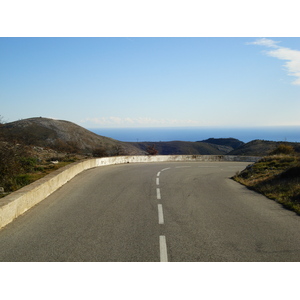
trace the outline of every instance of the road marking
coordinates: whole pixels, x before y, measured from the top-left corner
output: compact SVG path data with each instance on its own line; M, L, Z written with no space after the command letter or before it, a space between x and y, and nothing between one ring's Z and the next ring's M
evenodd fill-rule
M156 189L157 193L157 199L160 200L161 198L160 189L158 188Z
M160 252L160 261L163 262L168 262L167 250L166 241L166 240L165 236L161 235L160 237L159 235Z
M168 262L167 249L166 242L166 238L164 235L160 235L159 238L160 256L160 261L163 262ZM163 209L162 204L158 204L158 223L160 224L164 224L164 222ZM157 185L159 185L159 178L158 178L163 171L168 170L171 168L169 167L163 169L157 173L156 184ZM160 188L156 188L157 196L157 200L161 200L161 197Z
M163 211L162 204L158 204L158 214L159 224L164 224L164 220Z
M178 167L174 167L177 168L188 168L192 166L176 166Z

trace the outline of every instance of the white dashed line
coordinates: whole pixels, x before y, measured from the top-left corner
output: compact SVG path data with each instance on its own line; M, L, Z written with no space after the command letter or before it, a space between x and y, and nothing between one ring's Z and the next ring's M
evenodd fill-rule
M160 252L160 261L163 262L168 262L167 250L166 241L166 237L162 235L160 236L159 236Z
M164 235L160 235L159 237L160 257L160 262L168 262L167 248L166 243L166 238ZM164 225L164 220L163 209L162 204L158 204L158 222L160 225ZM162 171L168 170L171 168L169 167L164 169L163 169L157 173L156 182L156 184L158 187L160 182L159 177ZM156 188L157 198L157 200L161 200L161 195L160 188Z
M176 166L178 167L174 167L177 168L188 168L192 166Z
M163 211L162 204L158 204L158 216L159 224L164 224L164 220Z
M158 188L156 189L157 193L157 199L160 200L161 198L160 189Z

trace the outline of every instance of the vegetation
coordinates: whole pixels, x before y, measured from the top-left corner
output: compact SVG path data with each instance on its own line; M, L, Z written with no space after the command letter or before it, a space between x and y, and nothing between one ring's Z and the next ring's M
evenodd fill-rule
M270 152L270 155L275 155L279 154L277 155L283 154L290 155L295 154L295 148L294 150L293 146L286 144L280 144L276 149Z
M68 155L57 157L53 157L46 160L43 160L37 157L32 151L32 147L24 145L5 142L0 142L0 185L4 190L4 194L0 195L2 197L9 193L17 190L43 177L53 171L77 160L77 157Z
M68 150L68 153L62 152L55 152L54 150L9 142L0 142L0 186L4 189L5 193L0 195L2 197L27 185L62 167L77 160L86 158L85 156L78 154L75 147L73 149L74 153L68 154L72 148L70 143L70 148L60 147L61 151ZM121 146L117 145L109 148L99 147L94 150L92 154L95 157L103 157L120 155L124 155L124 150ZM38 156L32 149L39 148L39 150L42 154ZM57 156L49 157L49 153L57 153ZM47 153L48 155L43 157L43 152Z
M156 155L158 154L158 150L155 148L155 144L154 144L151 146L149 145L146 150L146 151L148 155Z
M117 156L126 155L126 152L122 146L118 145L114 145L114 146L107 148L103 147L105 146L100 146L96 148L92 151L92 156L94 157L98 157L98 158L102 157Z
M289 145L281 144L267 156L256 163L248 167L240 173L233 177L234 180L262 194L271 199L275 200L280 203L285 207L294 211L300 215L300 155L294 151L294 149Z
M280 147L291 146L294 150L294 152L300 153L300 143L284 142L267 141L263 140L253 140L237 148L229 153L227 154L232 155L236 155L257 156L267 156L271 154L275 150L280 152L282 150L276 150ZM286 147L289 148L291 147Z
M206 143L220 145L230 147L233 149L236 149L244 145L245 143L237 139L231 138L211 138L204 140L203 140L199 142L204 142Z
M115 140L97 135L77 125L70 122L41 118L32 118L9 123L5 123L0 115L0 197L17 190L39 179L57 169L77 160L92 156L99 157L125 155L129 152L137 153L137 149Z

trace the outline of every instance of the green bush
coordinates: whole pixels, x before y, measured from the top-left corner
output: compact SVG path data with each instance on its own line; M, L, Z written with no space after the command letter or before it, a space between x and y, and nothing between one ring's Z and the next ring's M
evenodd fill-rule
M26 172L32 172L34 171L37 164L37 159L32 157L20 157L20 160L19 158L22 167L25 173Z
M290 145L284 144L280 144L276 149L271 152L270 151L270 155L274 155L283 154L290 155L295 153L295 152L294 148Z
M31 180L29 175L27 174L23 174L16 176L15 179L16 184L18 187L22 187L31 183Z

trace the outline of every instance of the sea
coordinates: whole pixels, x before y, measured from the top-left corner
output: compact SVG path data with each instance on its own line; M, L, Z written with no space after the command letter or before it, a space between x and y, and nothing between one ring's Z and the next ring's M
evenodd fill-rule
M129 142L149 142L172 141L190 141L192 142L205 140L209 138L234 138L246 143L256 139L272 141L300 142L300 126L283 126L281 127L264 127L242 128L223 128L201 127L192 127L148 128L89 128L89 130L97 134L115 139L120 141Z

